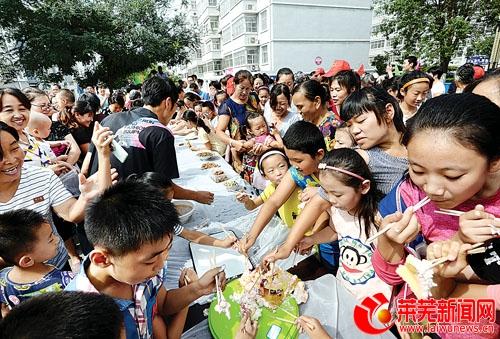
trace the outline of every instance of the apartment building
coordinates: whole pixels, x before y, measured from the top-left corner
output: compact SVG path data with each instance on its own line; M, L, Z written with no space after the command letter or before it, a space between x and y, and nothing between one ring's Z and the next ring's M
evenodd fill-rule
M194 73L205 79L219 78L224 74L236 72L241 69L272 74L282 67L289 67L296 71L310 72L318 67L329 68L335 59L344 59L349 61L352 66L356 68L361 64L368 65L368 59L372 21L372 0L192 0L190 10L191 19L195 22L201 36L199 49L193 53L191 62L180 71L184 75Z

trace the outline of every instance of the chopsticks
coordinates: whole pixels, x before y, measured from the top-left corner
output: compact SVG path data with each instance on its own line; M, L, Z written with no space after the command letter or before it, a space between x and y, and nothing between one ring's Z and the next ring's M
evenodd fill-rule
M297 319L297 316L283 308L281 304L279 308L288 315L295 319Z
M467 212L463 211L462 211L450 209L444 209L440 208L439 210L434 211L434 213L440 214L444 215L455 216L459 217L465 213ZM491 231L492 235L500 235L500 228L492 224L490 224ZM498 221L500 218L496 217L494 220Z
M216 288L217 298L217 302L220 303L222 299L222 295L221 297L222 292L220 287L220 283L218 274L216 275L215 276ZM216 259L215 252L212 252L212 254L210 258L209 257L210 263L210 264L214 269L216 266Z
M280 309L285 313L293 318L293 321L291 320L278 317L273 317L277 320L292 324L297 326L298 325L297 322L298 316L297 316L283 308L281 304L279 307L279 309ZM315 328L312 324L308 324L307 322L307 326L308 326L310 330L314 330Z
M380 236L384 234L390 229L393 227L394 223L389 223L386 227L374 234L374 235L367 239L366 244L370 244ZM413 211L415 212L419 209L423 207L431 201L430 198L426 197L413 206Z
M484 243L480 242L482 243L477 243L471 246L471 247L467 252L467 254L473 254L482 253L487 249L484 247ZM429 268L430 269L446 262L449 259L446 257L441 257L443 258L439 258L431 260L430 259L431 265Z
M274 319L287 323L292 324L296 326L297 326L296 321L295 319L294 321L278 317L274 317Z
M461 211L449 209L443 209L439 208L441 209L434 211L434 213L446 215L453 216L458 216L458 217L465 213L464 211Z

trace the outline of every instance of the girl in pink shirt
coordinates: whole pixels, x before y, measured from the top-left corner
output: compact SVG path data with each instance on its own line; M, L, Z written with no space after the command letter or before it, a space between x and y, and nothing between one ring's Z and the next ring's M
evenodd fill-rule
M424 104L416 115L407 122L408 131L404 134L403 143L407 146L409 163L409 177L389 193L379 206L382 216L387 215L384 219L382 226L392 223L392 227L383 235L378 238L377 249L372 258L373 265L380 278L391 285L400 285L403 281L395 272L396 268L405 261L407 250L404 245L414 240L420 232L427 243L449 239L471 244L483 242L498 236L499 221L500 211L500 121L500 108L484 97L466 93L433 98ZM442 215L435 212L442 208L466 212L461 217ZM432 201L414 213L412 207L426 195ZM403 214L399 213L406 208Z

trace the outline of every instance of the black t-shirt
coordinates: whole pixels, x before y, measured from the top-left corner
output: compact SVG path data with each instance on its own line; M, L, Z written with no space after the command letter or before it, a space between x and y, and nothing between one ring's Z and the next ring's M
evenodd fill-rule
M79 146L85 144L90 143L91 141L93 130L93 125L92 123L90 127L80 127L73 129L71 129L71 133L76 142Z
M160 123L155 114L147 109L141 107L131 111L116 113L107 117L102 121L102 125L109 128L114 132L116 136L115 140L127 151L128 156L123 164L117 158L112 155L111 160L112 168L116 168L121 179L123 179L134 173L139 174L147 172L157 172L170 179L178 178L179 176L174 145L174 137L171 133L164 125ZM92 144L90 150L93 154L91 169L91 174L96 173L98 166L97 158L94 153L94 147Z
M53 121L51 127L51 132L46 140L49 141L57 141L64 140L66 136L70 134L70 129L65 125L59 121Z

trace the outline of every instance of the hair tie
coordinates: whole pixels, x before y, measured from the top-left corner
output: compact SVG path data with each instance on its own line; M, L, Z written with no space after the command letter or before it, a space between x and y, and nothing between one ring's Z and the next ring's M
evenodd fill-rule
M262 164L263 160L264 160L269 157L273 155L280 155L287 159L286 155L282 152L278 150L273 150L264 154L259 160L258 165L259 169L262 169Z
M368 180L361 176L350 171L343 169L337 167L329 166L325 163L320 163L318 166L319 169L322 170L328 169L343 173L344 174L354 177L363 181Z
M422 78L424 77L420 78L414 79L406 83L401 89L403 90L412 85L416 83L424 82L428 82L426 83L430 84L430 80L427 78Z

